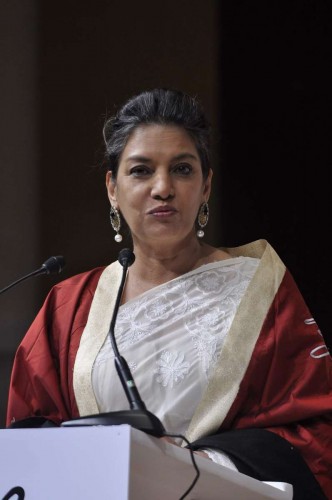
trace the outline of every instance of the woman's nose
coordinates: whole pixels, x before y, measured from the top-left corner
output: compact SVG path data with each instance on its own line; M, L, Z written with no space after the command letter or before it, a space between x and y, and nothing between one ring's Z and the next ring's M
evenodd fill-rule
M174 189L171 175L168 173L159 173L154 175L151 191L151 195L153 198L166 200L174 197Z

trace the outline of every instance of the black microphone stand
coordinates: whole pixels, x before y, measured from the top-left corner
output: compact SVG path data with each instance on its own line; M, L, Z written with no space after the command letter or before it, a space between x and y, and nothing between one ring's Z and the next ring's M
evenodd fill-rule
M40 268L22 277L0 290L0 295L15 286L31 277L36 276L42 274L53 274L60 273L65 265L65 261L63 256L53 256L48 259L44 262Z
M61 424L62 427L89 426L104 425L116 425L127 424L137 429L157 437L165 435L165 430L161 422L156 415L147 410L145 404L141 398L126 360L119 353L115 337L114 331L116 319L121 300L128 267L134 262L135 257L132 251L128 249L123 249L119 255L119 261L123 268L122 277L116 300L108 334L110 338L115 358L115 366L130 406L130 410L126 410L83 416L73 420L66 421Z

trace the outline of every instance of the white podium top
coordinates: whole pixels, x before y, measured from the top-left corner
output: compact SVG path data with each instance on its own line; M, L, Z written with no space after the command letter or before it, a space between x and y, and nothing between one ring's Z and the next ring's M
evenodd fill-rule
M190 486L196 474L192 464L189 451L168 443L125 425L105 427L100 426L92 427L52 428L46 429L0 429L0 499L15 487L21 487L25 494L25 500L178 500ZM201 473L200 477L193 490L185 499L192 500L230 500L293 499L292 486L285 483L263 483L247 476L218 465L203 457L195 455L196 461ZM20 499L13 493L13 500Z

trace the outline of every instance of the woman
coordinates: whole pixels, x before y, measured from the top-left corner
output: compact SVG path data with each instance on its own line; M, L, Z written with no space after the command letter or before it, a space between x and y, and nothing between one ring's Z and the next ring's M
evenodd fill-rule
M107 165L106 184L111 207L111 223L116 232L115 240L121 242L124 222L129 227L136 259L128 271L115 331L119 349L128 362L143 400L150 411L159 417L167 431L185 434L195 447L211 459L262 480L291 482L297 498L332 498L331 468L332 464L332 362L321 335L292 277L270 245L264 241L257 241L239 248L219 249L204 243L204 228L208 222L212 172L209 161L209 126L197 101L181 92L156 89L131 98L115 116L106 122L104 132ZM53 288L17 352L12 373L8 409L8 425L35 415L57 424L75 417L127 408L127 402L115 371L108 331L122 270L120 263L116 262L105 268L100 268L72 277Z

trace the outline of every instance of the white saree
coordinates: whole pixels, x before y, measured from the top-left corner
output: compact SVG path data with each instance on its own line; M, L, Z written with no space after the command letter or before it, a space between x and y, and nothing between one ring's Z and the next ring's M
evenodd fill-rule
M237 257L205 265L189 273L150 290L121 306L118 314L115 332L120 353L126 358L141 396L149 410L161 420L168 432L185 434L197 406L207 386L210 374L213 370L241 299L258 265L259 260L247 257ZM92 384L99 411L104 412L128 409L128 404L114 366L114 357L109 336L105 340L94 361L92 373Z
M121 307L116 328L117 341L121 354L127 359L139 391L148 409L162 421L167 431L185 435L190 442L216 431L232 405L249 362L266 314L284 275L285 267L271 246L263 239L250 244L228 250L232 258L207 265L145 293ZM75 361L73 382L75 395L80 415L89 415L110 410L129 409L114 367L113 355L109 347L108 332L123 268L115 261L103 271L97 286ZM234 468L234 464L219 452L209 452L210 458L223 465Z

